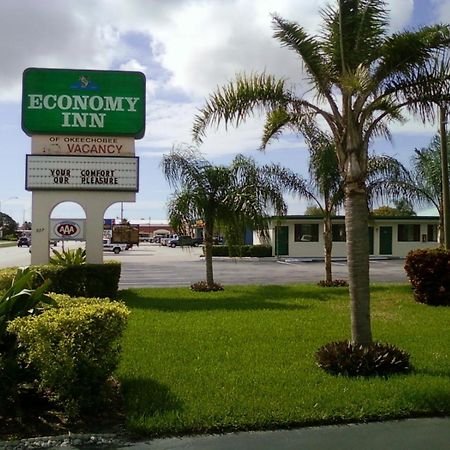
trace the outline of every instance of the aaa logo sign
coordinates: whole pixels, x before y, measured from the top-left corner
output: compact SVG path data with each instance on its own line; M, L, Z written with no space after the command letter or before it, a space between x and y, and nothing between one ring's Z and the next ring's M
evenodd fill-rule
M78 225L76 223L72 222L62 222L58 224L57 224L55 228L56 234L62 237L74 237L80 233L80 229Z

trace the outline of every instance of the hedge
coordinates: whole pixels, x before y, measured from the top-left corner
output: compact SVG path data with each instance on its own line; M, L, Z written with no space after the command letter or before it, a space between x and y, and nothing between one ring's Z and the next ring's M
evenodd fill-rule
M242 257L272 257L272 247L269 245L233 245L229 246L219 245L212 247L212 252L213 256L219 256Z
M76 297L100 297L117 298L118 288L121 271L121 266L119 262L113 261L102 264L88 264L69 266L49 265L39 265L33 266L42 277L36 277L34 288L36 288L42 284L42 279L50 279L51 283L48 291L66 294ZM0 271L0 291L9 287L16 272L17 268L8 268Z

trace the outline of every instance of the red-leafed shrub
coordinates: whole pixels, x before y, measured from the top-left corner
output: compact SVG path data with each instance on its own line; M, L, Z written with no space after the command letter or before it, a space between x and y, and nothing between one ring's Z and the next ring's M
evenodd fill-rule
M431 249L415 250L408 253L405 262L405 270L414 290L414 296L416 301L427 304L436 306L441 305L450 306L450 251L436 248L437 249Z
M205 281L200 281L194 283L190 285L191 290L198 292L224 291L222 290L224 290L223 286L219 283L214 282L212 286L208 286L207 282Z
M357 345L347 341L341 341L337 342L332 342L321 347L315 354L317 365L327 372L334 375L357 376L387 376L397 373L408 373L411 369L409 358L409 354L399 349L392 345L374 342L367 346Z

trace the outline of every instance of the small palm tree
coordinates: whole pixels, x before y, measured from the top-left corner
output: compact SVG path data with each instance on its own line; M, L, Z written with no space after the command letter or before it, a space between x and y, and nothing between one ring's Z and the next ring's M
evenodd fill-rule
M185 229L186 224L201 218L204 223L204 241L206 272L206 282L209 289L214 289L212 253L213 239L217 227L221 225L233 230L242 229L242 223L259 231L262 236L267 236L268 222L273 213L279 216L286 214L287 207L283 198L283 193L292 181L288 172L275 165L257 166L254 160L240 155L236 156L229 166L216 166L207 161L193 148L178 148L162 158L162 167L165 177L175 190L168 206L168 215L172 227L179 231Z
M309 174L309 180L305 180L299 175L294 175L297 179L297 194L302 197L316 204L320 216L323 216L323 226L325 273L325 279L326 285L332 285L332 249L333 245L332 226L332 218L338 209L343 206L345 197L344 186L344 180L339 169L335 145L332 136L318 128L306 119L299 122L297 118L280 109L267 117L260 149L265 150L270 141L278 137L279 133L286 127L304 135L310 155L308 170ZM370 155L368 161L366 186L369 204L379 198L395 201L398 196L398 188L397 181L405 174L405 169L397 159L386 155Z
M442 190L441 161L441 139L440 135L435 135L432 139L428 147L414 150L414 154L411 160L411 170L403 168L401 177L397 180L392 188L397 189L398 195L415 204L419 205L435 207L439 214L439 237L440 245L444 246L444 210Z
M343 179L346 223L352 330L352 341L356 344L366 346L372 342L370 314L368 213L366 182L368 173L369 145L373 138L380 135L389 136L388 125L392 122L405 120L403 112L418 113L424 119L434 114L435 105L449 100L450 87L448 46L450 42L450 25L437 25L389 35L386 3L381 0L337 0L322 11L323 25L319 36L309 35L301 25L273 15L274 36L301 59L310 85L308 91L314 90L315 97L301 96L283 80L266 74L241 75L224 87L212 94L196 118L193 129L194 139L200 143L207 127L221 123L239 125L256 111L263 111L270 115L282 110L286 112L300 124L303 120L323 121L328 127L333 137L339 170Z

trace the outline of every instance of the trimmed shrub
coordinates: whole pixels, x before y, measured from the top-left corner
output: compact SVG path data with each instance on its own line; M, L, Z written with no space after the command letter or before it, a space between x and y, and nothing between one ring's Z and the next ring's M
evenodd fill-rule
M70 417L75 417L81 413L100 409L107 395L107 382L118 363L120 351L119 339L126 325L129 310L121 303L97 299L82 298L70 299L66 296L51 295L60 307L48 309L38 316L18 318L9 324L8 331L15 334L22 349L21 357L24 362L37 371L40 390L50 391Z
M405 270L413 288L415 301L435 306L440 305L450 306L450 251L437 248L435 249L422 249L409 252L405 260Z
M248 256L257 257L272 257L272 246L270 245L254 245L250 246L250 255Z
M212 255L215 256L229 256L229 250L228 246L222 245L213 245L212 248Z
M12 267L8 268L2 269L0 271L0 291L2 291L6 290L10 287L17 272L18 268L19 267Z
M213 256L219 256L242 257L272 257L272 247L269 245L238 245L224 246L221 245L212 247Z
M76 297L100 297L117 298L118 287L120 278L121 266L119 262L112 261L102 264L58 265L54 265L50 264L33 266L33 270L40 274L45 280L50 280L49 290L58 293L64 293ZM0 271L0 290L10 286L12 280L17 269L4 269ZM38 280L31 288L36 288L43 282Z
M45 306L55 306L55 301L45 294L46 287L45 283L37 289L32 289L32 284L42 284L43 279L31 267L17 268L12 278L8 279L10 283L6 290L1 291L0 300L0 415L18 407L18 387L22 383L33 379L29 375L30 371L25 369L18 361L19 349L14 334L7 332L8 324L16 318L39 314Z
M315 354L317 365L327 372L334 375L359 376L387 376L396 373L406 373L410 371L409 354L399 349L392 345L375 342L368 346L356 345L348 341L341 341L337 342L332 342L323 346Z

